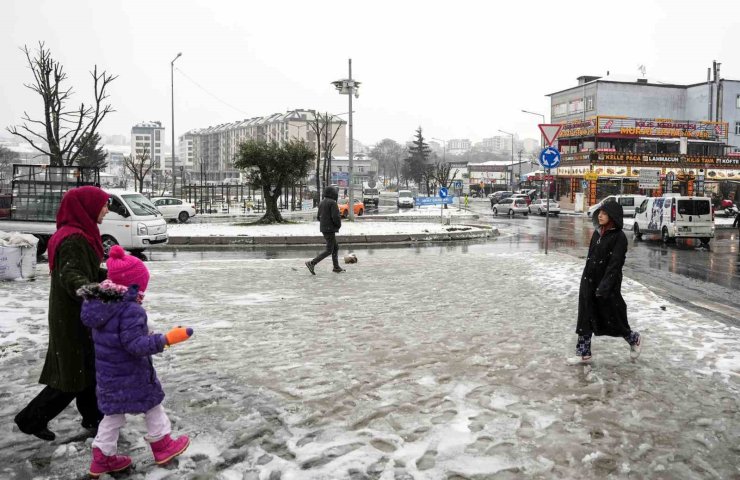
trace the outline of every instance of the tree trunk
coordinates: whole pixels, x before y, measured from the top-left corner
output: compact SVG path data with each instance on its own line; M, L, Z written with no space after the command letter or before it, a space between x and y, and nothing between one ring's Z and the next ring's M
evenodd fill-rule
M284 219L282 217L278 208L278 200L281 194L281 188L277 188L274 193L271 194L268 187L263 187L262 190L266 208L265 213L261 219L256 223L265 224L284 223Z
M143 192L144 189L143 188L144 179L142 175L139 180L139 190L138 190L140 193Z

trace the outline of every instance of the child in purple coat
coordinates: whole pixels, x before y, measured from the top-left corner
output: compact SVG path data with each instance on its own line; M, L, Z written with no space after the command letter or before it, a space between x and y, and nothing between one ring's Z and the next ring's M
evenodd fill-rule
M162 405L165 396L153 366L151 355L162 352L166 346L187 340L192 334L192 329L177 327L164 334L150 334L147 324L147 315L141 304L149 279L149 272L141 260L129 255L119 246L113 246L107 262L108 279L100 284L83 287L77 293L85 299L80 319L86 326L91 327L95 351L98 408L104 415L93 443L93 457L89 473L94 479L105 473L125 470L133 463L129 456L116 455L119 434L126 421L125 414L144 414L148 433L146 437L157 464L165 464L186 450L190 439L184 435L174 439L170 436L171 425Z

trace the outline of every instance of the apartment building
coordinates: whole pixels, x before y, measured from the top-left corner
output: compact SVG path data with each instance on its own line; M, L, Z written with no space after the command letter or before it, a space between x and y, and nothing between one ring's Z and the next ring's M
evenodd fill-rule
M143 155L145 151L152 161L153 169L162 172L172 167L165 164L165 129L159 121L143 122L132 127L131 132L131 155L136 156Z
M240 177L240 172L234 168L233 162L241 143L250 139L260 139L268 141L286 142L292 139L304 140L312 150L317 151L317 143L316 133L312 125L319 113L313 110L302 110L298 109L282 113L275 113L269 116L253 118L190 131L182 136L189 138L192 143L193 172L200 177L201 173L205 181L220 181L226 178ZM344 155L347 147L346 122L336 116L331 116L330 137L336 131L333 142L334 146L332 150L333 155ZM324 152L318 152L317 157L323 157ZM322 138L321 145L326 144Z

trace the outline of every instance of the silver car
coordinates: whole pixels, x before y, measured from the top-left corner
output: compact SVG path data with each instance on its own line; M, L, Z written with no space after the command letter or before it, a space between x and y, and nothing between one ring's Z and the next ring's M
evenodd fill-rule
M525 198L505 198L491 208L495 217L500 212L507 215L512 216L516 214L520 214L527 216L529 212Z
M529 213L534 214L542 215L546 215L548 210L547 199L538 199L533 201L529 206ZM560 207L558 203L551 199L549 201L549 213L553 215L558 216L560 212Z

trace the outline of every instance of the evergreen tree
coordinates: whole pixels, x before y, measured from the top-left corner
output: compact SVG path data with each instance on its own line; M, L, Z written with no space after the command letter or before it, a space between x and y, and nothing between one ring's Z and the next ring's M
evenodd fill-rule
M408 147L409 157L405 159L403 173L407 181L411 179L419 186L428 179L429 160L431 153L431 149L425 141L422 133L422 129L420 126L416 132L416 137Z
M77 164L82 167L90 167L102 169L107 168L107 153L100 144L101 139L98 133L91 134L93 135L86 134L81 137L79 141L79 148L80 152L77 158Z

